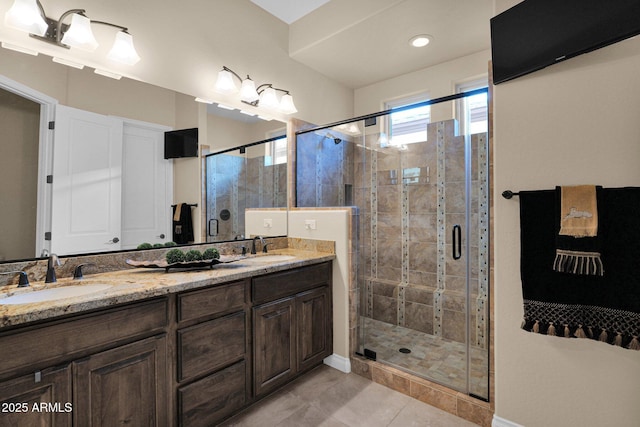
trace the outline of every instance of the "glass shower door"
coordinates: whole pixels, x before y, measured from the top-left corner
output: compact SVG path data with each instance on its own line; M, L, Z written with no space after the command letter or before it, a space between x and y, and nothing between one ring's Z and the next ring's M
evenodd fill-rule
M457 120L447 120L428 125L426 141L408 144L390 144L381 136L367 138L368 148L358 151L367 168L363 175L368 201L362 199L360 237L360 286L361 342L360 351L365 355L457 390L482 398L488 398L488 225L487 134L459 135Z

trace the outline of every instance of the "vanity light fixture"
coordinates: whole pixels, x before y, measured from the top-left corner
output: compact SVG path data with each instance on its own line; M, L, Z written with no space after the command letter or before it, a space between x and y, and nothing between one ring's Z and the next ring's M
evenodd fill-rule
M51 43L64 48L76 48L89 51L93 51L99 46L93 34L90 24L101 24L119 29L112 48L107 56L109 59L129 65L135 65L140 59L133 44L133 40L126 27L102 21L90 20L85 14L85 9L71 9L63 13L58 20L47 17L43 7L39 0L15 0L12 6L5 14L5 26L27 32L34 38ZM68 25L62 21L71 15L71 21Z
M225 66L218 74L215 88L218 93L229 95L239 94L240 100L255 107L259 106L268 110L275 110L285 114L292 114L297 112L293 99L288 90L277 88L268 83L260 85L256 87L255 82L247 75L246 79L242 79L237 73ZM282 92L282 97L278 101L277 91ZM240 82L241 85L239 89L234 78Z

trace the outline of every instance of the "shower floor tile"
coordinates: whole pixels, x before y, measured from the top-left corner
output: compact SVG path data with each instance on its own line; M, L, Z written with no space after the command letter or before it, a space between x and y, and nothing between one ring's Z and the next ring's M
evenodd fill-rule
M375 351L377 355L377 360L385 362L416 375L460 391L466 391L467 373L467 359L466 348L464 344L400 326L391 324L365 317L364 322L365 334L365 348ZM488 388L488 359L487 350L471 347L471 370L469 392L486 397ZM399 352L400 348L409 349L410 353Z

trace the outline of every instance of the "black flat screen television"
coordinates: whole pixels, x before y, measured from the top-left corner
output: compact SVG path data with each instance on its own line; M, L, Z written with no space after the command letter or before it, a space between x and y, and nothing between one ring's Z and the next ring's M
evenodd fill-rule
M550 65L631 37L640 33L640 0L525 0L491 19L491 43L494 84L501 83L546 67Z
M164 145L164 158L167 159L189 157L198 157L198 128L192 128L190 129L177 130L165 132Z

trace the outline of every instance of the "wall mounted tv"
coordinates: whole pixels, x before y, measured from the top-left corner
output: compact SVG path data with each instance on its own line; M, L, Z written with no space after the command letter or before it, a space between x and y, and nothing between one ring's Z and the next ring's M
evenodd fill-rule
M165 132L164 147L164 158L167 159L189 157L198 157L198 128L192 128L190 129L177 130Z
M640 33L640 0L525 0L491 19L491 42L494 84L501 83L546 67L550 65L631 37Z

